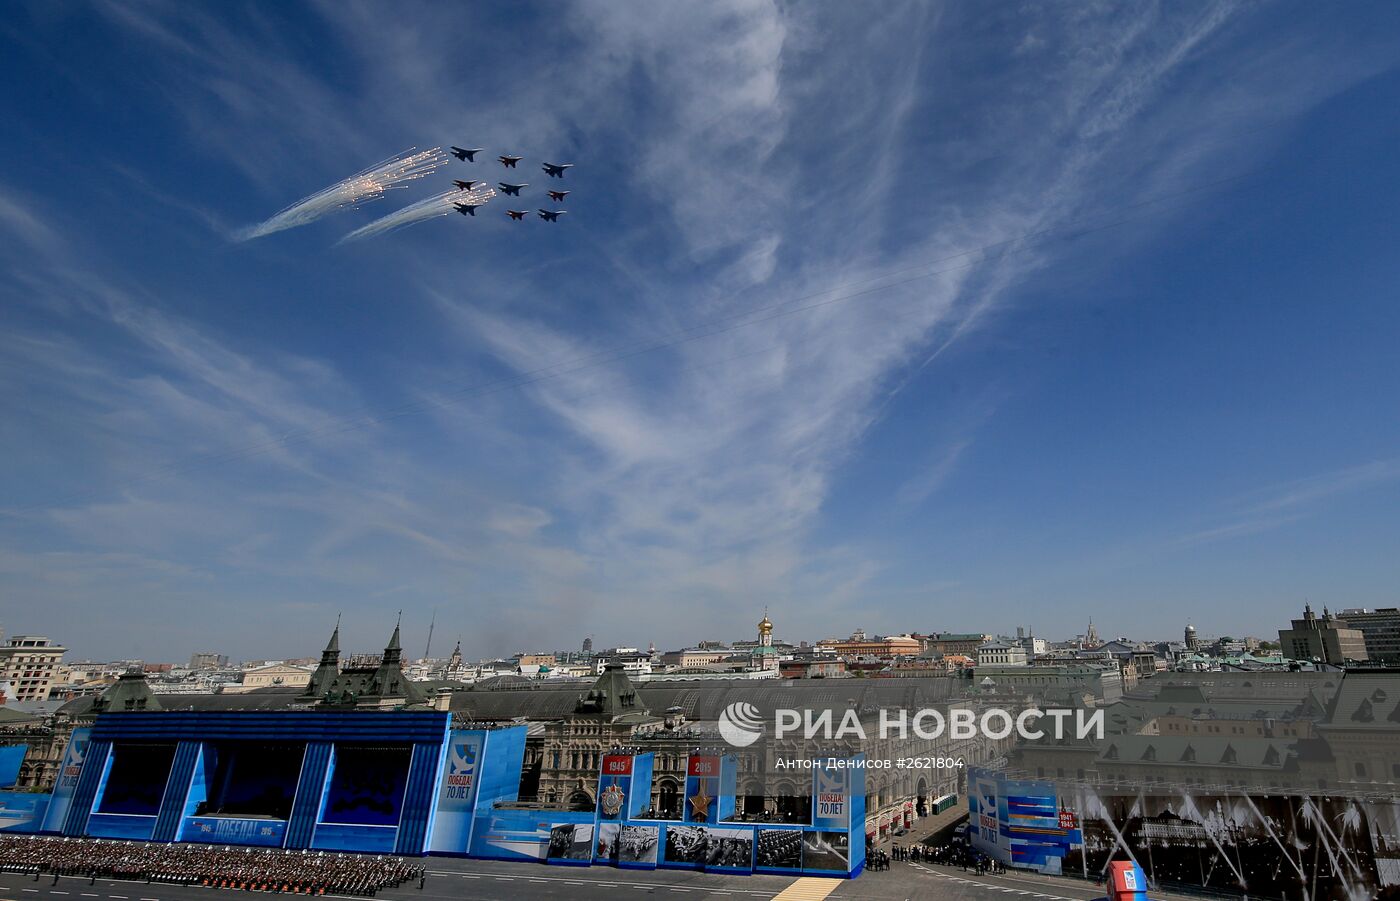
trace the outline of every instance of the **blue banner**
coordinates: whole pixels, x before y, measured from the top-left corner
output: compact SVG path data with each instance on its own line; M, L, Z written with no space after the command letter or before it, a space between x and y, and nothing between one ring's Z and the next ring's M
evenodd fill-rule
M550 810L496 809L482 812L472 834L470 853L473 857L506 860L545 860L555 828L568 824L593 826L594 813Z
M61 831L80 777L91 740L91 728L76 728L71 735L65 753L62 765L55 783L53 795L44 818L42 832L57 832Z
M0 792L0 831L33 832L38 831L42 823L51 795L25 792Z
M690 823L713 823L718 821L720 789L721 760L720 756L691 754L688 759L684 799L684 821ZM678 838L673 841L673 845L678 842L686 848L690 848L691 840L688 833L685 838Z
M14 745L0 746L0 788L13 787L17 781L20 768L25 758L28 748L27 743Z
M11 788L15 782L20 781L20 765L24 760L24 755L28 753L29 748L28 744L8 744L0 749L0 788Z
M1036 869L1048 873L1061 873L1063 860L1073 848L1082 845L1083 839L1076 816L1060 804L1056 786L1053 782L1008 780L1002 773L973 767L968 773L970 822L969 833L973 847L990 857L1009 865Z
M633 783L635 788L627 806L626 818L631 819L640 817L651 805L652 800L651 791L653 780L654 759L652 753L647 752L633 756Z
M449 736L430 846L430 851L465 854L468 849L481 772L485 735L480 731L453 730Z
M181 837L181 841L276 847L282 846L286 830L286 821L249 818L192 817L187 820Z
M120 814L108 814L93 812L88 821L86 834L92 837L140 841L150 841L156 825L156 816Z
M634 800L632 790L632 777L634 758L627 754L609 754L602 757L597 795L597 813L600 820L620 821L627 818Z
M398 829L393 826L331 823L316 824L312 842L312 849L364 853L393 853Z
M850 779L852 770L848 768L816 768L814 772L813 811L813 825L819 829L828 830L847 830L851 828L850 807Z

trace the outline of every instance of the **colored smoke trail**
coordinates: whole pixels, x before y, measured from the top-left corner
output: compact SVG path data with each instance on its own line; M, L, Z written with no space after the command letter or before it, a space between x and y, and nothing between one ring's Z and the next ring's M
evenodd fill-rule
M423 221L457 212L456 205L465 203L479 205L484 204L497 193L491 187L481 186L468 191L450 190L414 203L346 234L338 243L345 243L379 235Z
M261 223L242 230L236 236L237 240L246 241L283 230L308 224L329 213L377 199L391 189L403 187L406 183L431 174L450 160L441 147L423 151L407 151L313 194L287 207Z

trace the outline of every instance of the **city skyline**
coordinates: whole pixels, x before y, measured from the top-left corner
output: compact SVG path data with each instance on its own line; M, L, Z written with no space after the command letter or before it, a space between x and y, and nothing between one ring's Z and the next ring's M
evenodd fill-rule
M302 636L279 635L273 640L252 643L246 652L231 651L217 642L195 639L189 647L168 645L155 630L147 645L158 649L150 654L88 652L50 631L0 621L0 642L17 636L40 636L57 639L68 646L73 660L133 660L177 662L199 653L219 653L235 661L314 658L329 629L339 631L350 654L377 654L385 636L399 625L410 657L421 657L416 648L421 647L435 659L445 659L459 642L465 657L482 660L495 659L518 653L548 653L576 649L588 638L598 651L654 645L658 651L691 648L704 641L727 642L750 639L756 622L738 622L703 633L686 633L684 624L675 627L676 641L663 642L652 637L617 634L607 631L580 633L561 643L547 645L528 641L489 646L466 629L455 627L438 608L421 620L410 613L382 611L351 623L339 612L318 631L315 627ZM805 624L810 633L783 628L783 611L771 610L777 621L777 637L794 645L842 638L860 632L875 636L905 636L915 634L972 633L1011 638L1020 630L1053 643L1066 643L1085 636L1087 626L1095 626L1101 641L1124 639L1139 642L1179 642L1184 628L1195 627L1202 640L1250 637L1275 642L1279 631L1305 607L1314 606L1306 600L1293 609L1281 609L1273 620L1257 621L1241 629L1217 628L1208 621L1183 621L1174 632L1118 631L1091 617L1083 626L1063 625L1064 634L1037 629L1033 623L1001 624L972 623L964 628L907 627L890 630L865 629L858 621L852 628L821 631L816 625ZM1319 604L1316 611L1370 610L1378 608ZM263 647L291 647L285 654L264 653ZM770 611L766 604L758 613L766 618ZM799 616L786 622L803 622Z
M1330 10L1304 4L1025 9L1013 17L910 3L876 18L838 5L791 7L739 1L654 10L615 2L464 10L428 4L388 18L365 6L20 5L0 35L0 71L25 89L0 99L11 139L0 143L0 398L0 624L123 658L181 659L214 643L233 656L309 656L342 611L350 646L376 648L400 609L413 634L463 635L464 650L572 647L586 633L679 648L689 637L743 635L765 606L784 630L832 634L1096 621L1103 633L1175 637L1187 621L1212 634L1273 634L1304 607L1394 607L1400 506L1395 220L1397 122L1400 9L1379 5ZM456 215L344 246L344 234L432 193L416 188L296 230L235 241L285 204L407 148L488 147L478 163L451 161L444 177L501 176L496 153L522 153L539 189L541 159L567 160L570 216L555 224Z
M400 634L406 659L445 660L459 647L465 660L487 661L509 659L518 655L576 653L587 638L592 645L581 653L602 655L621 649L655 649L655 653L693 649L710 642L727 648L735 642L753 642L757 623L745 624L723 634L696 634L678 643L665 645L646 638L639 641L612 640L597 634L580 635L572 644L553 646L527 644L486 648L475 654L466 636L445 628L433 634L430 646L426 627L419 633L398 614L380 635L368 623L349 623L340 618L329 624L348 657L378 656L386 636L392 631ZM774 638L793 647L814 647L819 644L867 635L871 638L963 634L1007 638L1034 637L1055 645L1067 645L1091 635L1100 643L1126 639L1138 643L1181 643L1182 629L1171 635L1133 635L1103 631L1090 619L1083 631L1052 635L1021 624L1007 628L943 629L907 629L885 633L859 628L842 633L798 634L779 628L782 622L774 623ZM315 660L325 640L325 634L309 637L304 650L281 655L252 652L244 654L232 653L210 641L185 651L168 647L162 656L147 657L104 653L73 647L59 636L28 630L8 631L0 621L0 645L12 638L44 637L64 646L69 658L64 663L139 660L147 664L172 663L178 666L195 656L218 655L228 659L225 668L270 661ZM1278 628L1265 627L1234 633L1196 628L1201 641L1250 638L1276 644ZM1185 623L1181 629L1194 628L1194 623ZM1279 629L1287 623L1287 617L1278 624Z

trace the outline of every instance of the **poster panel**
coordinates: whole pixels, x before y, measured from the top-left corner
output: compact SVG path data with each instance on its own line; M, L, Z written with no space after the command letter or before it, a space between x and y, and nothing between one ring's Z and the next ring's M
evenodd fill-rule
M622 825L620 829L616 845L616 860L619 867L626 868L653 869L657 866L660 837L660 830L658 826L650 825Z
M688 868L699 868L706 864L710 830L707 826L677 824L666 826L665 831L663 862L666 866Z
M755 849L755 869L761 872L796 872L802 869L803 830L797 828L779 829L767 829L761 828L757 830Z
M485 736L480 731L452 730L449 734L441 786L439 790L430 851L462 854L468 850L479 781L479 772Z
M616 822L603 822L598 824L597 831L597 839L593 858L595 863L610 865L617 865L618 859L621 824Z
M708 837L705 868L709 870L748 873L753 871L754 845L754 831L752 827L724 827L711 829Z
M65 751L63 762L56 781L52 799L45 814L42 831L49 832L57 832L61 830L71 805L72 797L77 787L84 763L91 741L91 727L83 727L74 730Z
M829 830L846 830L850 828L851 818L850 793L852 768L826 768L814 768L814 777L812 824L820 829Z
M478 817L471 837L470 856L506 860L543 860L550 840L552 823L550 817L558 814L548 811L499 809L489 811Z
M546 858L549 863L573 865L589 865L592 861L595 850L594 838L595 826L591 823L556 823L551 825Z
M600 820L619 821L626 818L632 795L633 759L631 755L619 754L608 754L603 757L601 764L597 798L597 815Z
M720 787L721 757L712 755L689 755L687 763L687 773L684 802L684 821L690 823L712 823L718 821Z
M829 874L833 872L846 873L850 872L850 833L845 831L813 830L803 831L802 868L804 872L823 873Z

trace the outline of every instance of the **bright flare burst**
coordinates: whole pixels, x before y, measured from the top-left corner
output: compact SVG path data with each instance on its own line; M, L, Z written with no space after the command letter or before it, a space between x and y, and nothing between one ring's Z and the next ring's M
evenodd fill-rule
M431 174L450 160L441 147L423 151L408 151L313 194L287 207L262 223L243 229L237 236L237 240L247 241L283 230L308 224L331 212L356 206L382 197L388 190L405 186L409 182Z
M453 189L417 202L359 228L345 235L339 243L344 243L378 235L430 219L458 212L457 205L483 205L497 194L491 187L481 186L468 191Z

